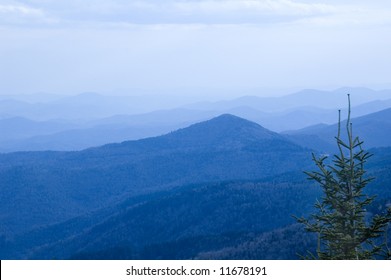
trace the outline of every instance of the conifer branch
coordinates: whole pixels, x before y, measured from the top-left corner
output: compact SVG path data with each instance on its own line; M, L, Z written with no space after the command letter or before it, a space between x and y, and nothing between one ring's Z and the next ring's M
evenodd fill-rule
M385 215L375 215L369 224L365 218L367 206L373 202L374 197L369 197L363 193L364 188L372 181L373 177L366 177L365 163L372 155L362 149L363 142L357 137L353 137L353 126L351 122L351 108L350 97L348 93L348 116L346 125L347 141L342 141L341 128L341 109L338 113L338 127L337 136L335 137L339 153L333 156L332 165L326 165L327 156L318 158L312 153L312 158L319 171L305 172L309 179L319 183L324 193L321 201L316 200L315 207L318 211L311 215L311 220L303 218L296 218L298 222L304 224L307 231L317 233L317 246L316 251L318 259L372 259L378 256L383 252L383 257L391 258L391 252L387 244L387 228L391 220L391 210ZM385 235L386 241L382 244L376 244L381 235Z

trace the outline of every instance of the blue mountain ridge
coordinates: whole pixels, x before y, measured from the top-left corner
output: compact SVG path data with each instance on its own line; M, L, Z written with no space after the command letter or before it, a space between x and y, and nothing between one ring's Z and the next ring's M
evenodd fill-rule
M162 136L92 148L77 152L33 152L0 154L1 213L7 213L1 217L0 247L3 259L14 258L18 259L123 258L131 259L153 258L230 258L245 254L240 248L253 247L260 242L275 242L272 237L275 233L281 245L292 249L287 251L265 249L269 255L252 254L248 255L259 258L295 258L297 251L311 249L312 239L295 226L291 215L307 215L321 191L306 181L303 171L313 169L310 150L301 147L283 136L268 130L257 124L232 115L223 115ZM382 202L369 211L375 212L391 199L391 190L383 187L390 184L390 162L386 159L390 148L374 150L374 162L370 166L370 173L382 179L369 191L382 194ZM164 252L165 248L173 253Z

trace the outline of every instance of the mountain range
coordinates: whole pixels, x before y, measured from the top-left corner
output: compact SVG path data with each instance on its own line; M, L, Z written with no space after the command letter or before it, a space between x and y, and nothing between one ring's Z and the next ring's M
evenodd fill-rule
M78 152L21 152L0 155L1 197L5 198L0 207L2 212L13 213L2 218L2 226L7 231L19 233L34 226L49 224L60 219L67 219L78 213L83 213L122 199L128 195L140 194L159 189L192 183L244 179L257 179L303 168L305 162L309 163L306 150L283 137L256 124L231 115L223 115L208 121L158 137L107 145ZM283 160L287 155L296 158L297 162ZM29 201L36 202L32 210ZM72 207L57 207L65 204ZM57 209L48 213L48 209ZM37 214L31 216L33 210Z
M325 91L307 90L281 97L263 97L249 96L223 101L186 104L185 98L168 98L162 102L162 97L145 99L147 97L135 96L105 96L94 93L86 93L75 96L59 96L55 97L45 94L24 97L0 96L0 152L31 151L76 151L111 143L117 143L129 140L136 140L154 136L159 136L189 125L228 113L256 122L268 129L278 132L297 130L322 123L329 125L336 123L338 119L338 109L342 109L342 114L346 116L346 93L350 93L353 100L352 117L358 117L383 110L391 107L391 91L377 91L361 88L344 88L333 91ZM160 108L166 109L155 110L161 102Z
M320 153L293 142L289 136L273 132L253 122L231 115L225 114L161 136L106 145L77 152L23 152L0 154L0 212L0 250L2 259L211 259L253 258L294 259L308 250L313 251L316 244L313 236L304 232L291 216L309 215L317 198L321 195L320 188L307 181L303 171L315 169L311 159L311 152ZM368 210L371 215L382 212L391 200L391 147L372 149L373 158L368 164L368 175L378 177L368 189L368 194L377 194L381 198Z

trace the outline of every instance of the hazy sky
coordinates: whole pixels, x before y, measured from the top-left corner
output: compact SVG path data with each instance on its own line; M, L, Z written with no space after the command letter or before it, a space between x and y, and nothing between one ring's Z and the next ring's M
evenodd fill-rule
M353 0L192 0L42 0L16 1L0 0L0 94L31 93L40 91L58 93L75 93L87 91L107 92L119 89L222 88L232 89L261 88L289 88L293 87L314 88L349 86L391 86L391 0L373 0L369 1Z

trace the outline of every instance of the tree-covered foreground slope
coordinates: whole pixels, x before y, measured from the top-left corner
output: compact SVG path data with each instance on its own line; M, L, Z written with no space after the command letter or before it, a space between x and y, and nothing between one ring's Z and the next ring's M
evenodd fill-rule
M231 243L237 242L250 233L263 233L290 225L293 221L289 213L307 213L312 205L306 202L315 199L317 193L314 188L309 188L297 182L291 184L265 181L261 182L234 182L203 184L180 187L173 190L137 200L132 199L120 205L117 211L113 211L106 216L96 213L88 216L95 221L93 225L86 217L81 217L75 220L33 232L16 240L16 244L28 249L23 257L34 258L64 258L77 257L84 254L93 254L97 251L127 246L139 254L150 246L154 246L164 243L182 242L188 239L198 239L205 243L204 237L232 235ZM190 246L187 253L189 257L194 257L198 250ZM205 250L204 246L210 246L214 244L203 244L200 249ZM221 248L215 246L210 249ZM224 242L224 237L219 243ZM27 248L33 244L33 248Z

